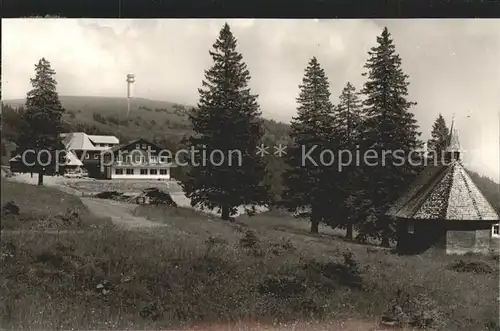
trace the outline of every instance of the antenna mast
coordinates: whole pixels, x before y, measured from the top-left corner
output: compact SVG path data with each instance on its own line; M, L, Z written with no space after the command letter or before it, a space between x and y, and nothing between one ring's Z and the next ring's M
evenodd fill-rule
M131 88L130 90L131 84L133 84L135 81L135 75L131 73L130 73L126 75L127 89L127 118L129 117L130 109L130 96Z

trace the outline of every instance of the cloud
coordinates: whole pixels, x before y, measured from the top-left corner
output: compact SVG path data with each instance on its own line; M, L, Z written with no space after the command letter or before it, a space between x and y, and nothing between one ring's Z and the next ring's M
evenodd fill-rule
M296 99L307 62L316 55L329 78L333 101L337 102L338 95L348 81L361 89L364 79L361 74L370 49L384 26L388 27L402 60L404 70L410 77L410 98L419 104L413 109L426 139L433 121L441 112L449 123L454 113L463 146L481 150L472 168L497 178L499 165L498 114L500 99L500 20L283 20L273 19L233 20L197 19L137 20L4 19L2 33L2 91L4 99L24 97L30 88L29 79L33 74L34 64L43 56L49 60L57 73L58 86L60 94L119 96L126 94L125 75L130 72L136 73L135 96L183 103L196 104L204 72L212 63L208 52L218 35L221 27L227 20L238 40L238 50L242 53L252 77L250 85L255 93L259 94L259 101L265 116L287 121L295 115Z

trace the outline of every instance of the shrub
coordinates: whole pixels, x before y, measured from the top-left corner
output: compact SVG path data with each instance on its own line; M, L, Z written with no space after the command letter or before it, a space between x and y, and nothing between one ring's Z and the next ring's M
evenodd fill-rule
M239 241L240 247L248 249L252 249L257 248L259 243L259 239L256 234L256 232L251 230L247 230L244 235Z
M300 296L304 294L306 290L305 284L303 280L297 277L293 276L268 276L265 281L258 285L258 289L259 293L265 295L273 296L281 299Z
M14 201L7 201L2 208L2 214L6 216L7 215L19 215L20 209Z
M412 295L407 291L399 289L398 288L394 302L389 310L383 318L383 321L388 324L398 325L402 327L409 325L418 328L428 330L441 330L444 326L444 315L439 308L439 305L428 295L422 292Z
M291 241L287 238L281 238L281 242L274 242L270 244L270 252L275 255L281 255L286 252L294 251L296 249L295 248Z
M467 262L463 260L460 260L456 262L449 266L450 269L456 272L468 272L478 274L487 274L492 273L494 272L494 268L490 265L487 263L483 261L473 261Z
M314 261L310 261L303 265L303 268L306 272L311 280L324 290L335 290L339 285L357 289L363 289L363 280L358 262L353 258L352 253L348 251L349 252L344 253L344 264L333 262L322 263Z
M94 112L93 115L93 119L97 122L103 124L107 124L107 120L100 114L96 112Z

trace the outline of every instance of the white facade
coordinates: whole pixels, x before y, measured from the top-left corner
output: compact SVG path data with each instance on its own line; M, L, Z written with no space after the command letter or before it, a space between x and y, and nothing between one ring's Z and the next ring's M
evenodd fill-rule
M161 166L157 167L151 166L124 166L126 165L118 166L116 165L111 167L110 171L111 171L110 175L111 179L137 179L160 180L170 180L170 166Z

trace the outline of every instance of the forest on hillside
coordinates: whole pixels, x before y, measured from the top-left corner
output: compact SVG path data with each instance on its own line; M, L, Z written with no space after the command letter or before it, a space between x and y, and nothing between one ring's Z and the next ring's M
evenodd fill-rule
M500 184L495 182L490 178L486 176L480 175L479 173L469 170L468 172L471 178L488 201L497 211L500 214Z

